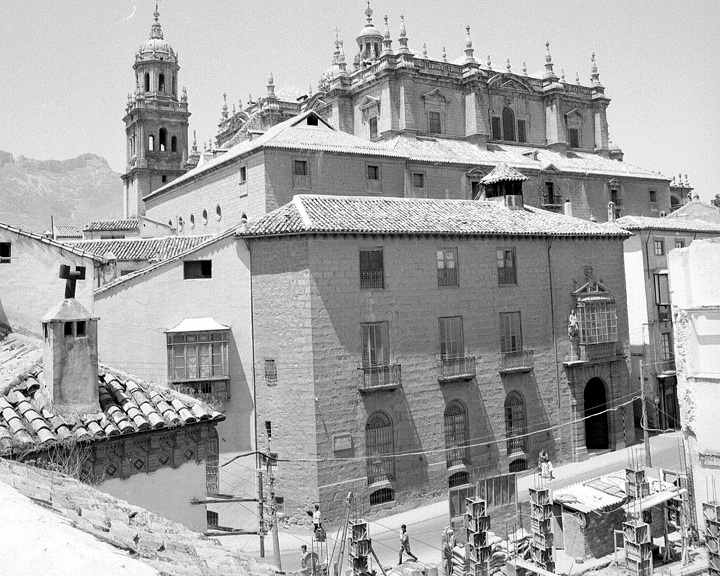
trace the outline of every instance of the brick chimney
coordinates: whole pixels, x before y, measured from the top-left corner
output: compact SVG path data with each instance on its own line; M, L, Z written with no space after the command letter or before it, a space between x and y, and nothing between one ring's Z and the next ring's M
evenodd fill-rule
M44 377L43 392L49 408L55 414L66 416L73 414L83 414L94 413L100 411L98 387L97 319L75 299L75 282L85 278L85 269L81 266L72 271L69 266L61 266L60 277L67 279L66 297L48 312L42 320L44 339Z

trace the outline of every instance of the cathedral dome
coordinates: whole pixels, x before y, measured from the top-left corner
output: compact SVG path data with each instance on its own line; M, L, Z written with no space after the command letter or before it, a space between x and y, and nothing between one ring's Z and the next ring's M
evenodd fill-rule
M159 22L159 13L156 6L154 14L155 22L152 24L149 39L140 46L138 53L138 59L158 59L167 60L173 62L177 62L177 55L168 42L164 38L161 26Z
M382 33L374 25L372 21L372 16L373 12L369 5L365 12L367 18L367 22L361 31L360 31L357 39L358 43L362 43L364 41L370 41L370 39L377 39L380 41L382 41L384 37Z

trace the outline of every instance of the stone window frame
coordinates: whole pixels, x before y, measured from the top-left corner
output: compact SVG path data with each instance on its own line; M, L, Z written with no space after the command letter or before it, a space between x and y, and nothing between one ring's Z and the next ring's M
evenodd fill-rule
M569 148L576 149L582 149L583 139L583 130L585 122L585 118L578 108L575 108L566 114L565 115L565 124L567 136L566 141ZM571 142L570 130L576 130L577 142L577 146L573 146Z
M448 132L447 127L447 110L450 99L439 89L437 88L422 95L424 106L425 119L426 123L425 127L428 134L445 134ZM430 112L439 114L440 132L430 132Z

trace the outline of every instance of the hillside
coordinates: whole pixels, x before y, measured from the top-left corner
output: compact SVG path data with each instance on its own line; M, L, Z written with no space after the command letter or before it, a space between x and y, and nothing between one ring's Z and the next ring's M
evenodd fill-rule
M0 151L0 222L9 224L41 233L49 229L51 214L56 225L82 225L95 220L122 217L122 182L118 173L113 172L104 158L88 153L73 159L38 161Z

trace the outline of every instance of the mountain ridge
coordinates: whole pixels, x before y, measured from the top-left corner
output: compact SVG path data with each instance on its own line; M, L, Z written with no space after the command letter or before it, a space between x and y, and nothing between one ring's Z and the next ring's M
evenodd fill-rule
M69 225L82 226L92 221L104 219L119 219L122 214L122 194L123 186L119 174L113 171L105 158L91 153L85 153L73 158L62 160L37 160L0 150L0 222L41 233L50 229L51 215L56 225Z

